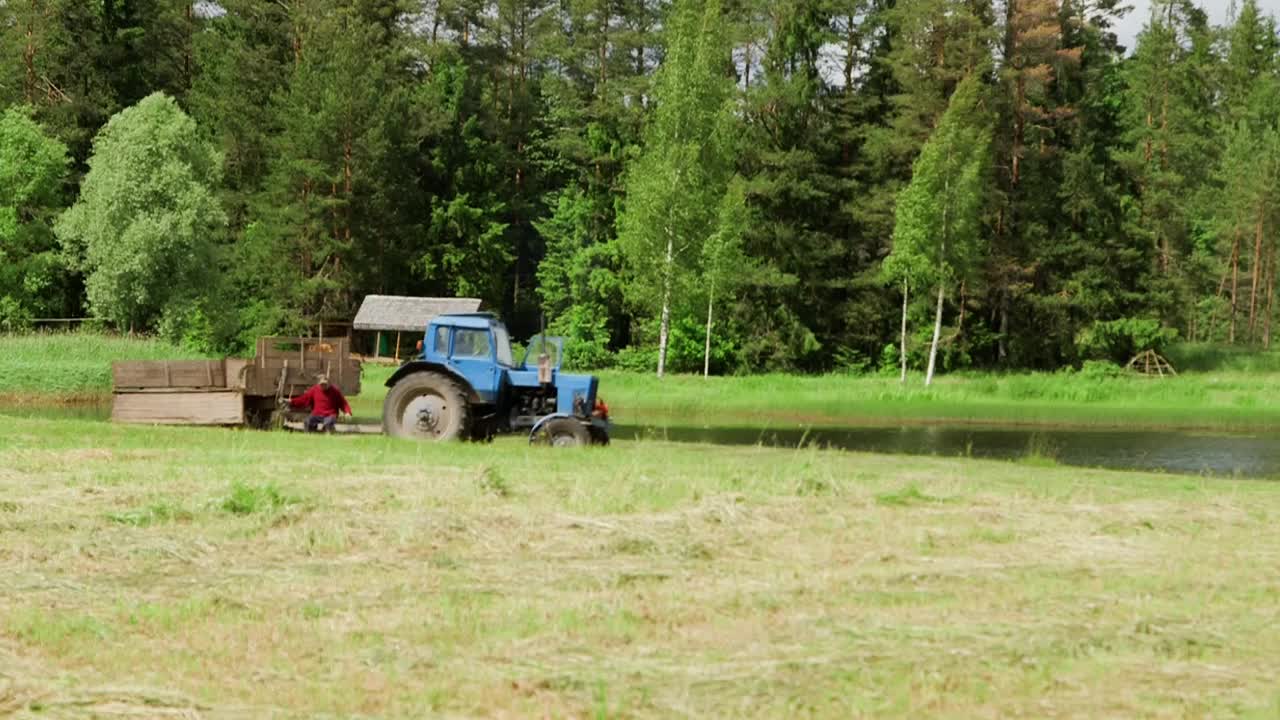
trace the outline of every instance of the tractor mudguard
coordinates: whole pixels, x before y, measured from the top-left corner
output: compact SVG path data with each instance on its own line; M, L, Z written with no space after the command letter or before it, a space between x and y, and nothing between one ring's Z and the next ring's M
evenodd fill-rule
M415 360L404 363L386 382L385 386L390 388L406 376L419 372L430 371L444 374L457 380L467 391L469 400L473 403L478 403L480 398L468 380L459 373L443 364L427 361Z
M536 438L538 433L547 422L554 419L564 419L579 420L571 415L562 413L555 413L541 418L534 424L530 431L529 436L531 442Z

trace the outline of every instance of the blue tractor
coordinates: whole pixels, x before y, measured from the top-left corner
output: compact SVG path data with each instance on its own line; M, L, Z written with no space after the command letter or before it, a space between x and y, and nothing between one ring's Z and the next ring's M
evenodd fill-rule
M394 436L436 441L488 440L500 433L529 431L530 440L558 446L578 446L609 443L609 424L606 407L597 401L598 379L592 376L561 373L562 340L541 335L532 339L521 363L515 363L508 331L501 321L489 313L440 315L429 322L417 356L406 361L385 384L389 389L383 407L383 430Z

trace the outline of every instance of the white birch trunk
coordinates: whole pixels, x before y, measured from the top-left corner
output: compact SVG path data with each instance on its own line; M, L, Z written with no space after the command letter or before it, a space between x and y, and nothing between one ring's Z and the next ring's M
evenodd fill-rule
M709 361L711 342L711 336L713 320L713 313L715 285L713 281L710 287L706 327L704 358L704 378L709 377Z
M926 387L930 385L935 371L937 353L940 337L944 298L944 292L945 285L940 281L938 287L938 293L933 336L931 346L926 377L925 383Z
M659 378L664 378L669 336L671 290L674 256L674 239L669 232L666 251L660 324L659 353L657 372Z
M904 279L903 286L903 298L900 339L900 354L901 372L900 383L905 384L907 375L907 323L908 301L909 283Z
M946 254L947 240L949 236L950 178L945 179L944 188L942 223L942 237L939 250L938 275L938 294L933 335L926 375L925 385L930 386L936 367L936 358L940 337L945 289L946 267Z

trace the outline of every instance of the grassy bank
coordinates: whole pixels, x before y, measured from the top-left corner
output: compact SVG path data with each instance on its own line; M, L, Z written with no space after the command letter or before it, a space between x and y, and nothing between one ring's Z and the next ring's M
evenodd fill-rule
M556 452L507 439L488 446L430 446L377 437L343 438L177 428L132 428L92 422L26 420L0 438L0 712L26 716L381 717L466 716L547 717L1075 717L1274 716L1279 710L1280 634L1274 632L1280 588L1267 569L1280 559L1280 486L1269 483L1185 479L983 462L800 451L620 443L607 450Z
M757 424L763 422L832 425L851 423L946 422L1216 429L1272 429L1280 427L1280 405L1272 401L1280 395L1280 375L1233 371L1187 374L1164 380L1138 377L1096 378L1067 373L961 374L938 377L929 389L915 376L904 386L894 378L845 376L789 376L711 377L671 376L660 381L650 376L608 372L602 374L602 393L621 418L629 415L655 422L690 425Z
M57 396L83 396L111 392L111 362L118 360L142 360L187 359L201 357L159 340L84 333L41 333L26 335L0 335L0 396L36 395Z
M915 376L905 385L886 377L765 375L746 377L671 376L660 381L648 374L601 372L601 391L619 421L629 424L715 426L887 424L929 422L1267 430L1280 428L1280 379L1272 354L1231 352L1191 346L1183 351L1189 365L1228 369L1184 373L1176 378L1096 377L1078 373L964 374L940 376L929 389ZM0 399L14 400L109 393L111 360L190 357L183 350L155 341L74 334L0 338ZM358 419L372 422L380 418L384 383L394 368L366 365L362 396L352 399Z

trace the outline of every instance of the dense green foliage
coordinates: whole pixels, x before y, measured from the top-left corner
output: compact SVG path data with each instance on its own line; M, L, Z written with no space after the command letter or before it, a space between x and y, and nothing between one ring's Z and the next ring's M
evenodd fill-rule
M661 353L671 371L813 371L896 365L902 316L908 365L925 368L935 328L941 368L1057 368L1179 340L1269 347L1274 313L1280 184L1280 43L1275 22L1248 0L1220 27L1191 0L1157 0L1133 48L1122 47L1111 26L1126 12L1119 0L784 0L491 1L415 0L25 1L0 5L0 252L5 252L0 312L9 322L85 312L207 349L243 348L260 334L349 318L366 293L475 296L505 317L521 337L542 322L570 337L574 364L654 369ZM991 138L973 194L971 241L951 247L940 318L934 275L884 261L903 254L894 232L919 159L965 77L972 80L972 137ZM150 104L174 103L175 134L139 127L113 161L104 150L125 119ZM92 196L107 187L139 211L127 225ZM57 214L76 205L62 221L69 253L50 240ZM938 208L919 190L911 214L921 220ZM88 253L95 231L113 252ZM187 181L164 174L182 165Z
M6 329L20 328L33 316L61 312L66 301L65 274L61 272L52 230L53 216L61 204L64 179L68 169L67 149L61 143L46 136L38 125L19 109L10 109L0 115L0 321Z
M174 324L173 317L202 312L213 264L213 242L227 221L213 190L220 180L221 159L197 136L195 123L169 98L158 93L117 114L97 136L79 199L62 217L55 229L75 269L84 272L88 305L95 315L129 329Z

